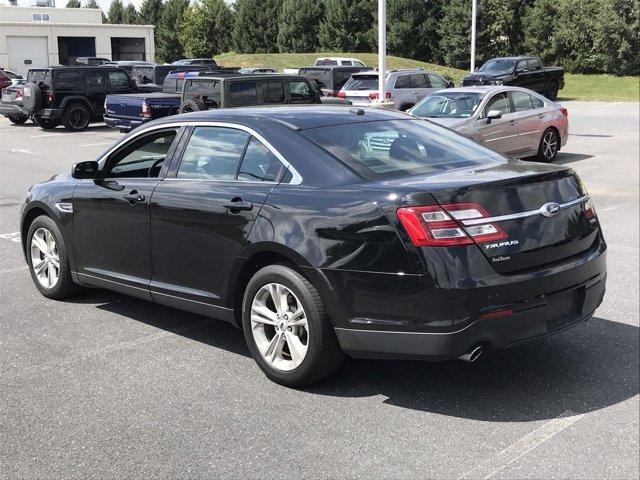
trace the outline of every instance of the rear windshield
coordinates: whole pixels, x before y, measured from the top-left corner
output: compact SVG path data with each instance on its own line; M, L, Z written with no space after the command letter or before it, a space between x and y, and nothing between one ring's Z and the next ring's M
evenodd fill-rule
M27 82L31 83L35 83L37 84L44 81L45 76L47 72L47 70L29 70L27 76Z
M202 98L208 106L220 107L221 98L221 85L219 81L208 81L188 80L184 90L185 99L192 99L196 97ZM184 82L184 78L180 80Z
M148 67L134 66L132 72L132 76L138 79L139 83L154 83L153 75L154 67L150 66Z
M345 84L343 88L345 90L378 90L378 75L359 75L357 76L352 76Z
M302 133L367 178L372 179L381 179L401 176L437 173L460 168L471 168L498 162L503 163L507 160L500 155L470 140L442 127L420 120L385 120L324 127L303 131Z

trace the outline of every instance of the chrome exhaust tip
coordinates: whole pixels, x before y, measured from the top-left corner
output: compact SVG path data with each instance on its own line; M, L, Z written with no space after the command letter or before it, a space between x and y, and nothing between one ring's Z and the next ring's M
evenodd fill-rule
M471 363L476 361L480 358L484 351L484 347L480 345L476 345L478 346L473 347L466 353L457 358L457 359L467 362Z

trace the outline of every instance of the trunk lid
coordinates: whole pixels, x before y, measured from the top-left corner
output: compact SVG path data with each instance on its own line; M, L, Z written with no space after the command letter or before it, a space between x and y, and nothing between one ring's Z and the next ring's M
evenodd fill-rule
M171 108L180 105L180 95L172 94L159 93L141 94L108 95L105 104L105 109L107 116L120 118L139 119L142 117L142 106L145 101L153 111L154 107L160 110L166 110L165 115L157 115L158 117L168 115Z
M597 216L586 211L585 206L588 197L579 179L571 169L524 162L510 162L482 169L457 171L450 171L445 175L438 175L402 182L405 187L422 187L432 195L441 207L450 212L445 206L455 204L476 204L485 210L491 221L481 218L457 219L465 230L473 226L493 224L506 233L505 238L475 243L498 273L509 273L542 267L572 257L590 249L599 240Z

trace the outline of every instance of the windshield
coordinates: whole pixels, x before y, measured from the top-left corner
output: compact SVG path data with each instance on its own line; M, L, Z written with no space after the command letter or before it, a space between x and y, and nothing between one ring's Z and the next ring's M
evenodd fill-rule
M353 76L344 84L343 90L378 90L378 75L359 75L357 76Z
M516 64L516 61L512 59L494 59L490 60L480 67L478 71L487 73L496 74L507 74L513 72Z
M467 118L472 116L481 102L484 94L480 93L458 92L433 94L428 96L411 110L411 114L418 117L427 118Z
M504 157L462 136L442 127L420 120L389 120L358 123L317 128L303 131L303 134L360 173L366 178L372 179L443 172L452 169L473 167L507 161Z

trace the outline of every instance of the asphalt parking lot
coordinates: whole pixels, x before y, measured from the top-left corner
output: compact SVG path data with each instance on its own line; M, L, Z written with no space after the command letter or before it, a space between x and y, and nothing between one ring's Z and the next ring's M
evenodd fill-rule
M556 162L571 166L580 174L593 197L609 247L608 293L593 320L555 337L489 355L479 364L348 360L337 375L320 384L300 390L287 389L267 380L250 357L241 332L226 324L105 291L93 291L61 303L42 297L33 285L18 244L18 215L28 187L82 160L90 160L122 135L96 123L86 132L44 131L30 123L17 127L0 117L0 418L0 478L224 477L229 478L547 478L639 478L639 325L638 320L639 210L639 107L637 103L568 102L571 136Z

